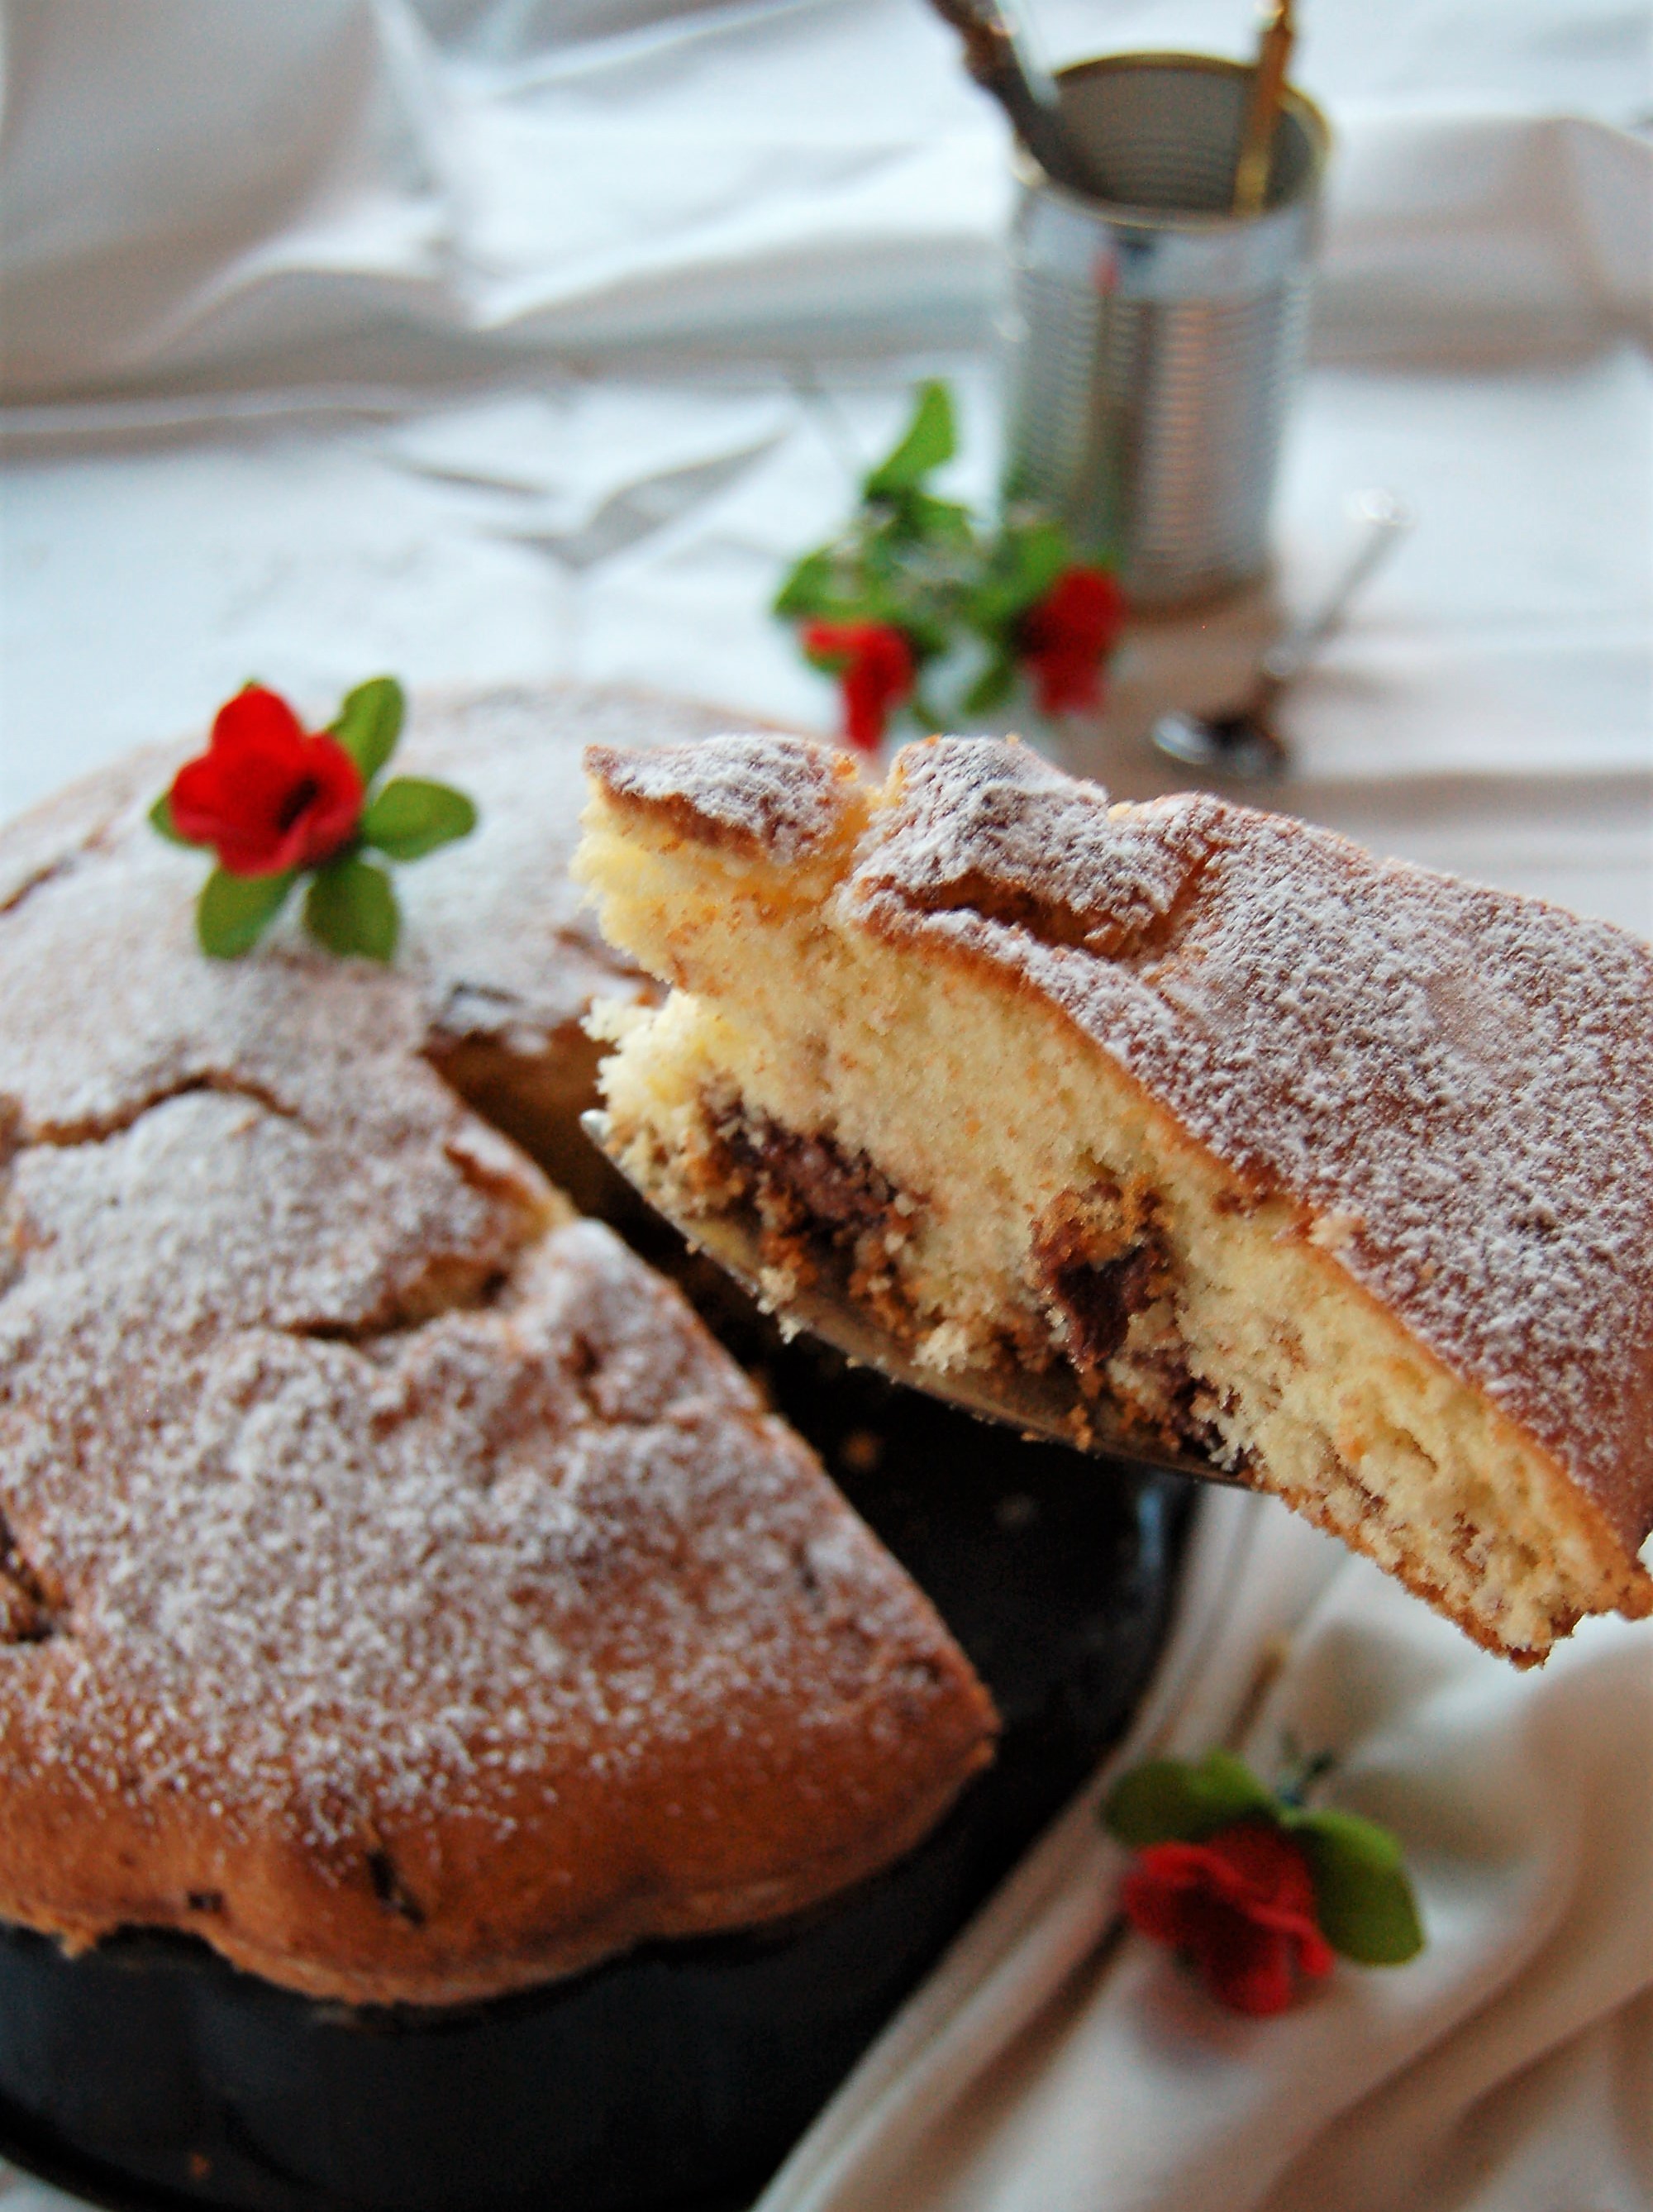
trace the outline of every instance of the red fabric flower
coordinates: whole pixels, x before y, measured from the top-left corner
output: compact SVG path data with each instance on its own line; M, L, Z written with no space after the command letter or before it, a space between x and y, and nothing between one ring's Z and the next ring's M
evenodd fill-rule
M1098 708L1103 702L1102 666L1123 628L1126 611L1124 596L1112 574L1098 568L1076 566L1064 571L1044 595L1020 618L1016 638L1017 652L1034 682L1039 710L1047 714Z
M330 734L307 735L291 708L276 693L251 685L226 703L215 719L209 750L180 769L169 792L173 822L183 838L213 847L224 870L240 877L261 877L317 865L346 844L356 833L364 799L363 778L349 754Z
M890 712L912 694L917 670L912 648L905 635L893 625L871 621L836 622L817 621L803 630L803 647L811 659L839 677L842 690L845 740L863 750L874 750L884 736Z
M1165 1842L1145 1848L1122 1887L1122 1908L1138 1930L1188 1955L1213 1998L1233 2009L1256 2016L1279 2013L1294 2002L1298 1977L1316 1978L1329 1972L1334 1956L1316 1923L1313 1882L1304 1855L1291 1837L1268 1820L1244 1820L1195 1843Z

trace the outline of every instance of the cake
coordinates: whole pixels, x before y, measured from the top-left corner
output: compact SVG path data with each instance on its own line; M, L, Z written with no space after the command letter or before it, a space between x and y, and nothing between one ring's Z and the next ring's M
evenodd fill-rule
M140 755L0 833L0 1917L81 1948L128 1926L185 1930L267 1982L349 2003L451 2006L567 1974L644 1940L763 1925L840 1893L909 1850L992 1753L993 1706L934 1610L680 1297L493 1123L533 1130L543 1158L574 1159L592 1049L578 1027L595 987L640 1005L648 987L599 944L565 883L583 741L703 734L712 718L639 698L571 690L550 700L503 696L420 715L401 760L465 785L484 815L473 842L407 874L405 954L395 969L328 957L283 929L245 962L209 963L191 937L200 860L156 839L144 817L183 752Z
M1653 1516L1653 959L1629 934L1544 904L1373 857L1334 834L1200 794L1119 806L1014 742L940 738L902 750L882 788L860 782L845 757L805 740L762 734L644 754L599 745L578 873L596 895L606 938L672 988L664 1004L600 1011L610 1139L629 1173L681 1218L742 1215L761 1224L775 1305L823 1266L937 1373L1000 1365L1070 1376L1076 1440L1098 1403L1283 1499L1395 1574L1488 1648L1529 1665L1587 1613L1647 1614L1653 1587L1638 1556Z

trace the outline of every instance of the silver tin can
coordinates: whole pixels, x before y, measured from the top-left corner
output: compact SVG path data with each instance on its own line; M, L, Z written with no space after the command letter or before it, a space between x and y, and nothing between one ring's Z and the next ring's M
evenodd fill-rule
M1062 515L1081 546L1113 554L1129 597L1139 606L1167 606L1214 594L1254 578L1266 562L1268 514L1288 398L1300 363L1328 131L1314 104L1288 88L1277 126L1267 196L1261 215L1240 219L1228 211L1250 73L1244 65L1194 54L1139 53L1091 59L1060 74L1062 108L1107 188L1108 198L1083 197L1057 186L1018 149L1019 192L1012 238L1006 492Z

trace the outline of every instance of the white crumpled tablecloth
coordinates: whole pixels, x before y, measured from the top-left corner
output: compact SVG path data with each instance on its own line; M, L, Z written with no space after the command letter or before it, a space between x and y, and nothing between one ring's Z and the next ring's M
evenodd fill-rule
M953 376L967 422L960 489L985 500L994 480L995 248L1008 204L1001 132L917 0L779 0L715 8L648 0L317 0L295 9L225 8L220 0L13 0L0 130L4 601L0 605L0 813L135 741L195 727L252 672L316 709L380 666L417 684L579 677L637 679L825 726L832 703L763 612L783 561L830 527L921 373ZM1237 1723L1265 1765L1285 1730L1344 1754L1333 1795L1394 1823L1413 1856L1432 1942L1406 1970L1352 1973L1279 2021L1226 2020L1113 1918L1119 1857L1084 1804L1060 1823L872 2053L765 2197L763 2212L1616 2212L1653 2205L1653 1630L1593 1623L1537 1675L1517 1676L1267 1503L1220 1498L1204 1513L1179 1632L1135 1742L1201 1750ZM1310 373L1285 465L1276 576L1238 604L1134 631L1104 721L1060 734L1069 760L1131 794L1168 781L1140 738L1157 704L1225 696L1279 610L1309 600L1341 549L1346 492L1382 483L1413 502L1419 526L1288 710L1301 769L1285 801L1377 845L1653 930L1652 476L1649 21L1611 0L1325 0L1310 11L1297 76L1329 106L1339 135ZM1038 22L1053 55L1154 46L1241 52L1251 29L1239 0L1047 0ZM18 2211L64 2200L14 2177ZM1253 1685L1285 1654L1260 1710Z

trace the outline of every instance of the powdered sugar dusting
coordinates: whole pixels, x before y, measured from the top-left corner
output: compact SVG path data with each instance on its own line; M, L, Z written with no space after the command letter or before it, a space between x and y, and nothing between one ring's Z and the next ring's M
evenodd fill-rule
M891 800L879 813L877 834L859 857L855 881L863 895L884 885L897 890L904 902L938 909L972 906L1027 924L1042 940L1078 944L1115 957L1152 945L1193 886L1220 836L1222 804L1200 796L1144 807L1109 809L1100 787L1079 787L1026 745L940 738L904 749L897 759Z
M277 1825L325 1854L405 1810L489 1812L528 1777L543 1802L669 1761L672 1747L798 1707L805 1734L866 1690L865 1655L799 1603L798 1548L838 1544L861 1632L888 1652L922 1644L923 1607L670 1294L597 1224L573 1224L532 1250L499 1302L359 1344L181 1311L176 1337L119 1309L122 1274L106 1269L100 1312L68 1254L0 1304L0 1352L13 1378L1 1416L10 1527L40 1579L56 1593L64 1633L3 1656L11 1701L42 1766L69 1766L90 1790L210 1797L233 1833ZM51 1234L64 1224L33 1180L21 1197L25 1223ZM111 1389L119 1363L138 1367L136 1387Z
M575 918L563 865L574 837L574 735L537 740L522 701L495 708L507 735L459 709L446 739L410 743L407 762L479 789L501 827L484 841L406 872L407 957L392 971L315 954L289 928L242 963L206 961L190 936L202 860L164 845L142 823L168 756L27 824L27 866L0 929L0 1591L21 1573L45 1632L0 1645L0 1709L14 1774L0 1881L51 1921L52 1868L5 1857L33 1790L123 1807L145 1851L182 1832L184 1864L221 1866L227 1843L298 1850L311 1875L362 1889L364 1853L448 1818L530 1838L510 1901L456 1898L508 1950L516 1912L540 1942L561 1911L600 1951L605 1912L627 1941L647 1921L636 1898L750 1888L847 1849L969 1769L988 1724L985 1706L928 1607L676 1296L599 1224L578 1222L528 1161L459 1104L423 1056L463 981L513 1034L545 1042L615 966ZM167 1897L111 1869L110 1917L167 1917Z
M586 745L688 746L726 726L715 708L628 690L568 685L423 699L395 768L451 781L466 790L479 807L480 826L461 850L400 872L398 889L408 925L403 968L417 980L428 1021L442 1036L500 1035L520 1049L534 1049L580 1020L593 994L617 995L637 971L604 943L568 871L586 793L581 761Z
M1335 835L1200 796L1109 811L1103 794L994 741L956 741L902 757L903 798L874 824L852 884L882 924L979 954L1047 993L1234 1169L1351 1226L1339 1258L1449 1364L1477 1382L1559 1455L1634 1547L1653 1519L1653 953L1625 933L1543 904L1371 857Z
M596 745L587 757L588 771L614 802L657 809L692 823L696 836L796 864L830 840L843 822L845 790L854 781L853 765L847 757L805 739L756 734L725 734L696 744L632 755Z

